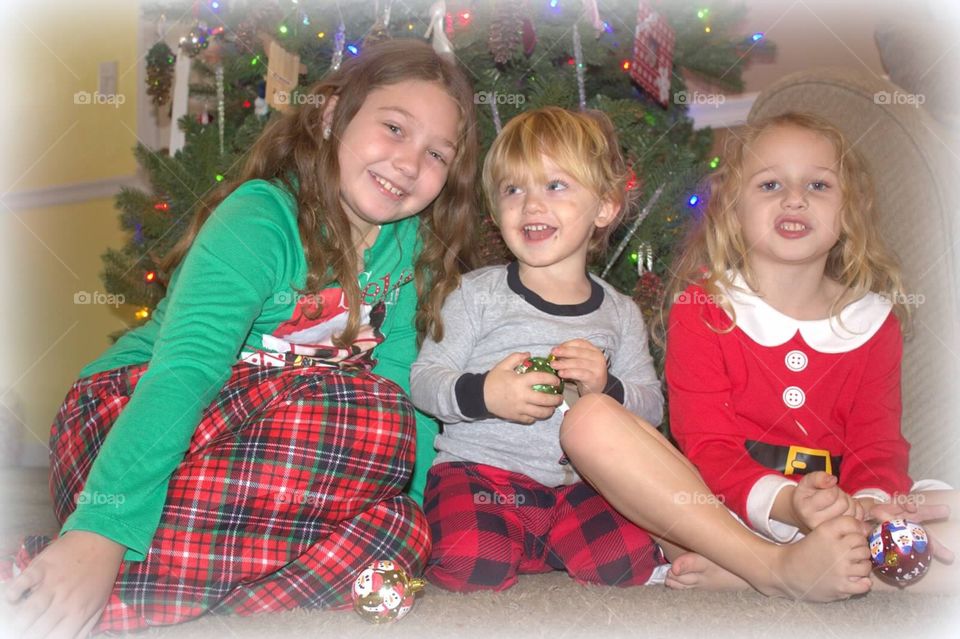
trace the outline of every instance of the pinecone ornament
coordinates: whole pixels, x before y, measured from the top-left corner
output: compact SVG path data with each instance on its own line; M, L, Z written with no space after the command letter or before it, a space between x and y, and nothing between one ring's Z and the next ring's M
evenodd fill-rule
M173 70L176 58L173 52L165 42L160 41L151 48L147 55L147 92L155 106L160 107L169 101L173 74Z
M492 20L488 37L488 46L496 64L501 65L505 64L510 60L520 44L523 36L523 21L521 16L519 3L514 0L497 0L494 5L493 13L496 17Z

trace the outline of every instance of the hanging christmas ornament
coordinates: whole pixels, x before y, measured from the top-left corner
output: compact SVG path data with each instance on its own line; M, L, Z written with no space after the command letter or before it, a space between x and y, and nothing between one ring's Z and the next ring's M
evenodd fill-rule
M626 234L622 239L608 260L601 274L601 278L605 277L624 250L629 242L660 197L665 187L665 184L660 184L646 203Z
M493 17L488 34L488 47L493 57L495 64L500 65L506 64L512 57L520 43L523 27L523 23L520 16L520 8L518 3L513 0L496 0L493 7Z
M210 31L204 21L199 21L191 30L188 34L180 38L179 44L182 51L192 58L198 55L209 46L210 36Z
M354 582L352 596L354 610L367 621L374 624L380 624L396 621L407 615L414 605L416 593L424 588L425 584L423 580L408 577L404 569L392 561L381 560L374 563L363 570Z
M453 46L445 31L446 11L446 5L443 0L439 0L431 5L430 10L430 23L428 28L423 37L430 40L432 34L432 44L435 51L440 55L453 56Z
M388 29L389 25L391 8L393 0L387 0L382 14L379 10L379 0L375 12L378 17L375 23L363 40L364 47L391 39Z
M586 100L584 74L584 66L581 42L578 25L574 24L573 31L573 41L575 68L578 89L579 103L579 109L583 112L586 108Z
M495 92L487 102L490 106L491 114L496 133L499 134L502 129L502 123L498 109Z
M585 17L586 17L595 31L595 36L599 37L604 30L604 23L600 18L597 0L583 0L583 8Z
M885 580L902 587L910 584L921 578L930 567L932 556L932 549L930 541L924 528L918 524L901 518L879 523L868 538L874 570Z
M147 93L151 98L154 105L160 107L169 101L175 61L176 57L166 42L161 41L152 46L147 55L146 61L147 65L146 74Z
M306 72L305 66L301 64L299 55L288 51L279 43L271 38L266 47L268 59L265 94L269 106L280 111L287 111L295 101L295 90L299 82L299 75Z
M272 31L276 25L285 19L286 11L275 1L261 0L257 2L248 2L243 12L246 18L238 22L231 30L230 41L235 45L238 52L251 58L255 56L262 41L261 34Z
M341 19L334 38L334 48L331 60L330 69L334 71L339 70L342 63L344 49L346 41L345 36L345 25Z
M524 17L522 21L522 38L524 54L527 58L531 56L537 44L537 37L533 23L528 17Z
M639 242L634 253L631 254L631 258L637 263L637 274L640 276L647 272L653 271L654 256L652 243L647 242Z
M224 153L225 123L225 102L224 79L224 69L222 63L218 63L215 70L216 93L217 99L218 116L217 116L219 140L219 152L222 157Z
M665 19L641 0L638 10L637 26L635 30L633 59L630 70L631 78L657 102L666 108L669 104L670 81L672 72L675 37L675 32Z
M254 112L257 117L264 117L268 115L269 111L269 106L266 101L263 97L258 96L254 101L253 105L254 107Z
M632 297L639 307L647 322L654 317L661 307L665 290L664 284L660 276L649 269L640 274Z
M559 377L558 373L550 364L555 358L552 354L545 358L541 357L532 357L525 360L513 370L518 374L524 374L530 372L545 372L553 375ZM540 392L551 394L563 394L564 388L564 384L562 380L557 386L546 384L536 384L532 385L533 390Z

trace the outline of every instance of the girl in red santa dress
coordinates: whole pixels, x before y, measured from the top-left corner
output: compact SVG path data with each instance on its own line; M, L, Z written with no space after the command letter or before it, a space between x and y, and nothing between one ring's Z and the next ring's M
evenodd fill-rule
M697 220L675 267L666 299L670 307L664 328L671 431L686 459L650 426L601 398L578 403L567 417L561 437L568 456L582 474L624 514L657 535L672 565L665 582L675 588L735 589L753 587L764 593L827 601L862 593L875 586L865 536L874 521L900 516L923 522L936 539L934 556L949 564L958 538L956 523L949 521L950 506L957 504L956 492L937 480L913 482L907 473L909 445L900 432L902 328L909 316L898 265L879 237L870 179L863 161L835 127L814 115L786 114L752 124L728 136L725 164L710 176L710 199L703 217ZM940 566L920 583L924 589L942 590L958 582L956 566ZM814 546L837 559L830 569L814 560Z

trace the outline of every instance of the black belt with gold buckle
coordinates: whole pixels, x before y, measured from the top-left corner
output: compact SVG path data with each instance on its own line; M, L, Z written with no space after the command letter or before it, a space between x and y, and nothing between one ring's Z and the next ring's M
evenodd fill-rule
M788 446L775 445L746 439L746 448L751 458L768 468L782 472L786 475L796 474L801 475L817 471L822 471L839 476L842 456L832 456L828 450L803 447L794 445Z

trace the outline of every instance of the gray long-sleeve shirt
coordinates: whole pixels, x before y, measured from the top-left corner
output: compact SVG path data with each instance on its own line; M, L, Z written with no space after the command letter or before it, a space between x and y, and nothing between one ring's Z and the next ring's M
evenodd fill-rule
M604 352L609 360L607 393L623 403L627 409L653 424L659 424L663 414L663 397L648 348L646 331L640 312L634 302L600 279L591 277L591 296L584 304L558 305L546 301L522 284L516 261L507 266L490 266L465 275L459 288L448 297L442 310L446 337L439 343L428 338L411 370L411 393L414 405L444 422L443 432L434 441L438 452L433 464L455 461L481 463L524 474L548 487L569 484L580 480L560 449L559 430L563 415L558 409L550 418L527 425L507 421L487 413L483 398L483 384L486 373L511 353L528 351L534 356L546 356L554 346L576 338L586 339Z

